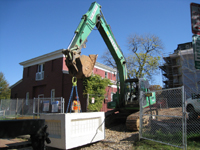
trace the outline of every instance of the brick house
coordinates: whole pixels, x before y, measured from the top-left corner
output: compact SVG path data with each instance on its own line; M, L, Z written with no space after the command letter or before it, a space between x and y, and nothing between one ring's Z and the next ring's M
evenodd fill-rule
M36 57L20 63L23 67L23 78L10 87L11 89L11 98L18 98L31 99L35 98L56 97L63 97L65 100L65 112L68 103L72 87L72 78L69 74L68 69L65 64L65 58L61 51L64 49L60 49L47 54ZM116 80L116 70L112 68L97 62L96 63L93 70L93 74L99 74L102 78L106 78L110 79L114 83ZM106 88L107 94L106 94L102 108L102 111L107 111L107 102L111 101L112 93L116 93L117 89L116 85L111 85ZM83 82L80 78L77 83L79 97L81 104L83 113L86 110L86 98L83 94L84 87L83 86Z

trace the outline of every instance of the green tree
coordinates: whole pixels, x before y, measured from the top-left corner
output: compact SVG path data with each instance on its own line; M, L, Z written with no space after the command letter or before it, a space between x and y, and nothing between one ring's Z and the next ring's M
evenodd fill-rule
M89 100L88 109L91 111L101 111L99 110L103 107L102 106L104 100L104 96L106 93L106 88L108 85L112 85L111 81L109 79L105 78L103 78L99 75L93 75L87 78L84 78L84 80L83 84L85 87L84 94L89 94ZM95 100L94 104L93 102L92 104L92 98L96 99Z
M133 34L128 37L128 47L132 54L129 54L127 58L127 64L128 72L129 76L134 77L140 78L145 77L149 79L149 80L153 80L153 76L157 74L158 72L159 62L160 62L163 49L164 49L163 44L160 38L155 35L151 34L137 35L139 34Z
M161 40L157 36L149 34L140 35L136 34L134 34L129 36L127 41L128 47L130 53L125 56L126 60L128 76L132 78L141 78L145 77L152 81L153 81L153 77L158 73L158 69L161 58L162 52L164 48L163 49L163 44ZM107 49L101 57L101 58L104 62L104 64L114 68L117 68L113 58L110 53L108 49Z
M1 71L0 73L0 100L3 99L10 99L11 91L9 88L9 85L5 79L4 75Z

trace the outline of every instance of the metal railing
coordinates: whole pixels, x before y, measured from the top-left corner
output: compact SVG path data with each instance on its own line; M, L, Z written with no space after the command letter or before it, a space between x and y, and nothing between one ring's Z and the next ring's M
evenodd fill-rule
M41 113L64 113L64 98L60 97L58 98L36 98L27 100L23 99L12 99L0 100L0 120L11 119L25 119L30 118L39 117Z

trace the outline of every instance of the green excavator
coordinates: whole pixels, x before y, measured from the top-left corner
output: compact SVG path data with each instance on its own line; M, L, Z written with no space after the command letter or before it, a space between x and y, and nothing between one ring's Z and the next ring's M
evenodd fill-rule
M93 2L90 7L86 14L83 15L70 44L68 48L62 52L66 58L66 64L68 68L71 75L78 78L82 78L91 76L97 57L97 55L88 55L90 56L81 55L81 49L84 48L87 41L87 38L93 29L96 27L100 33L110 52L116 63L118 72L119 80L119 87L117 91L113 96L113 101L107 104L107 108L113 109L111 112L113 113L118 112L122 114L126 117L126 127L130 130L139 130L139 109L140 91L147 92L148 90L149 84L147 80L143 78L139 78L129 79L127 75L126 61L124 56L112 32L110 27L107 23L105 19L101 10L101 5L95 2ZM147 107L152 104L156 103L155 94L156 93L152 93L152 96L146 98L146 104L142 107Z

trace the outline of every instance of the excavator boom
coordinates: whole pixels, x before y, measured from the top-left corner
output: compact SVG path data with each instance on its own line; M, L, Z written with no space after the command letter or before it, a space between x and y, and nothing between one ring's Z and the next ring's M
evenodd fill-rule
M69 70L70 74L79 78L87 77L91 76L97 57L97 55L89 55L89 57L84 55L81 55L81 49L86 47L85 45L87 41L87 38L91 32L96 26L101 35L115 61L117 65L117 69L119 73L120 81L120 95L118 90L117 100L116 100L119 105L119 99L123 98L124 87L124 83L127 78L127 72L125 59L121 50L117 43L109 25L107 23L101 11L101 7L102 6L95 2L93 3L92 3L87 13L83 15L79 24L76 30L75 29L75 34L68 48L66 50L62 51L66 58L66 64ZM114 107L117 105L113 106Z

